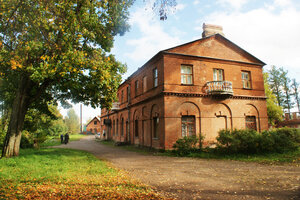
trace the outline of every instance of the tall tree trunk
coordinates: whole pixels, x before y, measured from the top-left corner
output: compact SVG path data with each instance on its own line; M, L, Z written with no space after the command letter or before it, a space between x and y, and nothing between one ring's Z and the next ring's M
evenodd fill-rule
M30 80L26 77L21 77L19 81L19 87L16 92L16 95L13 104L10 120L6 136L4 142L2 154L2 157L8 157L17 156L19 155L19 151L21 139L21 134L23 127L25 116L29 106L30 102L29 94L30 88Z

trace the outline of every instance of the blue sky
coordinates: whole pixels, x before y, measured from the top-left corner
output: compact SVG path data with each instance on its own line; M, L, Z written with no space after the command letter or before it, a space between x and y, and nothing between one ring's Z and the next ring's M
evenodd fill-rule
M127 64L128 72L123 76L124 80L145 63L159 51L165 49L201 38L203 23L214 24L222 26L225 37L267 64L264 69L268 70L270 66L284 67L288 71L291 78L295 78L300 83L300 0L217 0L213 1L209 0L177 0L178 4L176 8L169 13L167 21L160 21L158 15L152 11L151 5L143 2L143 0L137 0L130 10L130 21L131 29L123 36L116 36L115 43L112 52L120 62ZM89 118L99 115L100 109L95 110L84 106L83 120L84 122ZM79 116L79 105L73 107ZM66 114L63 110L61 114Z

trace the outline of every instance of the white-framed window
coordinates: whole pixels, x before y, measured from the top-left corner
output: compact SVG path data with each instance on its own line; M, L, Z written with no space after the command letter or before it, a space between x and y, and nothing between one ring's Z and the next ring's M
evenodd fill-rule
M182 121L181 125L182 123L182 137L187 136L197 135L195 133L195 116L182 116L181 121Z
M249 71L242 71L242 80L243 88L247 89L251 89L252 88L251 85L251 75Z
M213 69L213 80L216 81L224 81L224 70L222 69Z
M189 65L181 65L181 84L185 84L190 85L188 84L193 84L193 67Z

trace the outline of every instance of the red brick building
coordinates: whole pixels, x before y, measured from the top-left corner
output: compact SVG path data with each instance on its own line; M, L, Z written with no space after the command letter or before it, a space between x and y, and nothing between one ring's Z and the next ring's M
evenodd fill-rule
M99 129L101 128L100 125L100 119L98 117L94 117L86 126L86 133L90 133L95 134L100 133L101 130Z
M177 139L190 135L200 135L205 137L205 143L213 143L220 129L251 128L260 131L268 128L267 112L262 69L265 64L255 57L224 37L221 32L222 28L218 26L204 25L203 38L165 50L159 52L120 85L117 93L119 101L115 103L109 112L103 108L101 112L101 130L107 132L106 137L118 141L124 141L133 144L161 149L170 149Z

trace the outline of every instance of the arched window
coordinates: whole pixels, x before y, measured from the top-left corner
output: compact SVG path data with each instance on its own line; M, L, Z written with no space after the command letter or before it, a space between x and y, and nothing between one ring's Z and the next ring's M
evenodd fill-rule
M118 128L119 122L117 118L116 123L116 134L118 137Z
M121 136L125 135L124 134L124 120L125 119L121 118Z

